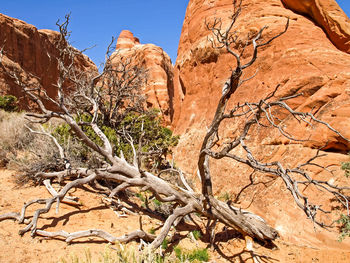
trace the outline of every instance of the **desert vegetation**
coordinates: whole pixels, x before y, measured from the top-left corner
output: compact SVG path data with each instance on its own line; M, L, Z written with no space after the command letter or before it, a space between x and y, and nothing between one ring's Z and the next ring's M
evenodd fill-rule
M129 247L125 248L122 246L118 249L112 249L108 245L101 254L98 262L111 263L136 263L138 262L151 263L155 262L160 263L166 263L175 262L177 263L206 262L210 259L207 250L208 249L196 249L191 251L187 251L179 247L175 247L174 251L174 255L162 257L160 255L153 253L150 249L146 250L141 253L137 250ZM71 255L68 257L60 259L59 263L89 263L93 262L91 253L88 249L84 251L84 255Z
M318 152L315 156L295 167L285 167L279 161L263 162L254 154L249 144L249 137L254 135L253 128L274 129L291 141L299 141L285 127L279 116L289 115L300 123L324 125L344 140L348 140L327 123L317 118L310 112L297 112L287 104L291 100L297 98L300 94L283 97L278 96L278 82L273 92L254 102L248 102L228 107L230 98L240 85L245 85L253 76L243 79L243 72L259 58L259 49L270 44L288 30L289 24L288 18L280 34L268 38L263 35L268 27L263 27L253 35L243 36L235 29L235 24L242 10L241 1L233 1L233 12L229 25L225 27L220 19L205 22L214 35L210 40L214 48L223 50L231 55L236 65L224 83L214 116L203 140L198 161L198 173L200 180L200 190L186 179L186 175L171 160L171 147L176 146L178 139L169 129L162 127L157 112L144 109L144 98L139 87L147 77L147 72L130 61L121 59L118 64L111 63L112 58L119 55L108 48L104 67L100 73L79 72L74 65L75 49L69 47L68 15L63 23L59 23L60 37L56 43L60 53L58 64L60 75L57 85L57 97L50 97L39 84L33 88L26 86L27 81L13 71L8 73L35 106L36 111L24 114L30 124L23 123L24 113L18 113L19 121L13 125L18 134L16 141L2 148L14 153L14 161L22 167L23 175L21 181L32 180L51 189L52 197L29 200L23 206L22 211L2 214L0 220L13 219L24 225L20 235L30 232L33 237L60 238L69 243L77 239L89 237L98 237L111 243L126 242L137 240L146 247L154 250L166 248L172 237L168 235L172 229L186 229L195 240L204 235L208 236L208 243L213 245L215 238L215 226L219 224L239 232L246 241L246 248L255 260L260 258L253 253L252 238L268 243L278 238L278 232L259 216L235 206L230 199L229 192L217 199L213 194L210 161L226 158L245 165L263 174L271 175L281 180L292 196L296 204L316 226L324 228L330 227L319 214L330 213L317 203L310 200L300 187L311 186L332 196L342 207L345 215L338 221L348 227L349 203L348 188L336 185L329 181L315 179L307 170L307 166L316 166L327 172L327 168L315 162L323 155ZM112 204L117 204L126 211L140 213L140 228L119 238L101 229L89 229L71 233L64 231L50 232L37 227L41 216L55 207L59 209L60 203L77 204L75 199L67 195L71 190L85 185L92 187L97 195L102 195ZM176 247L174 251L179 260L193 260L208 261L207 252L203 250L186 252ZM147 231L143 229L141 215L146 212L150 216L162 221L160 228ZM231 139L223 141L222 134L223 122L233 121L239 124ZM42 205L32 213L27 213L28 207L36 204ZM19 158L15 152L22 149L30 155ZM60 191L52 191L52 184L60 184ZM49 108L45 102L49 102L55 107ZM72 91L67 95L66 86ZM13 136L15 131L5 133Z
M11 95L3 95L5 96L0 96L0 109L4 110L5 111L10 112L17 111L17 105L16 107L17 99L15 96Z

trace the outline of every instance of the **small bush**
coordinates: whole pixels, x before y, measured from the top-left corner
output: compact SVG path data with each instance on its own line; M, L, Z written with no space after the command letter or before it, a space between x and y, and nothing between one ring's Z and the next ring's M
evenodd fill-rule
M7 111L7 112L11 112L16 111L18 110L17 103L17 98L15 96L11 95L3 95L5 96L0 96L0 109Z
M59 143L64 149L66 157L70 162L73 167L80 167L93 168L101 165L103 158L97 153L93 151L83 143L75 137L72 133L69 125L65 123L57 125L53 125L52 129L52 135L56 138ZM91 127L86 133L93 139L93 135L97 137L94 133ZM93 140L100 145L103 142L97 142L97 139Z
M0 148L6 153L7 167L14 169L22 173L22 176L18 177L20 183L26 183L32 176L39 171L54 171L58 169L58 165L57 160L59 157L55 146L51 139L47 136L33 134L26 126L26 125L32 129L40 131L40 126L31 124L25 119L24 113L10 112L0 111Z
M166 237L163 241L161 246L163 250L166 250L168 247L169 241Z
M220 200L226 202L232 199L233 195L228 192L225 192L221 194L218 198Z
M196 249L189 251L184 252L180 247L175 247L174 250L175 254L178 259L182 261L197 262L207 262L209 259L209 255L207 249Z
M342 162L341 169L344 170L345 174L343 174L347 177L349 177L350 175L350 162L344 162L343 164Z
M347 215L341 214L340 218L336 221L339 224L341 224L340 231L339 241L343 241L345 238L350 236L350 217Z
M156 232L156 230L152 227L149 231L149 233L154 235Z
M197 240L199 240L201 237L201 232L198 230L194 230L193 232L192 230L193 237Z
M171 151L171 147L176 146L180 136L173 136L171 130L161 126L161 121L156 110L151 110L143 114L133 113L133 112L126 115L117 128L111 128L99 122L99 126L111 143L114 149L114 153L119 156L122 151L125 158L130 162L132 161L133 153L127 133L129 134L133 140L135 149L144 152L153 151L153 154L143 159L143 165L150 169L162 169L165 164L166 166L166 154ZM98 162L96 158L92 158L92 152L88 147L81 143L75 138L67 124L62 124L55 129L53 134L58 140L60 144L64 145L68 142L73 143L79 148L75 149L71 149L75 155L80 154L80 158L85 161L94 160ZM103 145L101 139L98 137L90 126L83 126L82 128L89 138L99 145ZM76 121L87 122L91 122L91 116L86 114L80 116ZM138 149L140 140L142 140L142 149Z
M192 262L193 261L206 262L209 260L209 255L207 249L196 249L194 250L189 252L188 256L188 260Z
M33 134L26 126L26 125L34 130L41 131L40 125L35 125L28 122L25 118L25 113L7 112L0 110L0 146L2 151L6 153L7 167L14 169L22 173L19 179L18 183L27 183L38 171L54 171L63 169L63 164L59 162L60 155L59 157L57 148L50 137L43 135ZM79 160L80 157L73 158L72 155L80 150L73 151L78 148L72 141L68 141L64 147L70 160ZM51 122L43 126L47 132L51 132L57 125L61 125L61 123L53 120Z
M144 159L144 165L149 169L154 170L166 168L167 164L165 159L168 153L171 152L171 148L177 145L179 140L179 136L173 136L172 132L170 129L161 126L161 120L156 109L147 111L143 114L133 113L128 114L121 123L117 130L122 131L123 129L130 134L133 139L135 148L138 149L138 143L141 138L142 142L142 152L154 152L154 154ZM116 148L116 153L119 154L121 149L129 160L132 158L132 153L130 145L127 139L123 135L120 138L120 144Z

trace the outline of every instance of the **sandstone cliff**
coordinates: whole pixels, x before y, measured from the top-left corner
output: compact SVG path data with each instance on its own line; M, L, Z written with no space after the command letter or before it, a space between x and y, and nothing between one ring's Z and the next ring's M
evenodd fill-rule
M147 82L143 88L144 92L147 96L147 106L150 108L155 108L160 109L166 123L170 123L171 110L172 108L170 103L169 95L173 94L173 67L169 56L164 52L162 48L152 44L141 44L138 38L134 37L130 31L125 30L121 32L117 42L116 51L118 55L113 58L113 63L118 63L118 60L122 57L131 59L132 63L142 67L147 71Z
M265 96L280 84L277 96L291 95L302 92L303 96L292 101L292 107L301 111L308 111L312 109L317 117L329 123L350 139L350 55L338 49L329 39L323 29L317 26L309 19L286 8L280 0L257 1L253 0L243 0L243 12L236 24L236 28L243 34L253 33L265 25L270 26L265 34L265 40L283 30L288 17L290 18L290 26L286 34L276 40L271 44L261 49L256 64L245 73L246 77L252 76L257 70L257 76L239 88L232 96L232 104L248 101L253 102ZM191 0L188 6L181 36L174 72L174 95L171 99L174 106L173 125L177 133L182 134L176 154L178 164L196 179L196 159L205 130L213 116L221 91L222 86L234 67L234 59L224 51L213 49L207 38L211 33L205 28L205 20L210 21L216 17L222 19L225 26L232 11L232 0ZM258 174L252 174L251 170L241 165L227 161L219 161L212 164L214 189L217 194L226 192L236 196L243 187L247 186L240 197L241 206L247 208L254 199L251 209L264 217L274 227L278 229L285 240L305 244L315 244L319 246L334 247L338 246L336 234L327 232L314 233L311 223L295 204L286 188L281 181ZM294 165L315 154L315 149L326 144L329 152L347 152L350 148L350 144L318 124L308 128L305 124L300 128L289 118L285 122L291 133L298 138L311 140L295 143L285 139L272 130L257 129L254 136L249 143L261 160L277 160ZM320 161L323 165L338 165L343 161L347 161L349 156L337 153L331 153ZM236 128L235 124L227 124L221 132L227 137L233 136ZM326 208L331 206L328 197L315 195L310 191L312 199L319 200ZM333 178L338 183L348 183L338 168L337 176ZM315 168L317 178L329 179L329 175L325 175Z
M334 0L291 0L282 0L283 3L289 8L301 14L307 15L313 19L317 25L323 28L335 46L341 50L345 52L350 53L350 20Z
M5 71L14 72L20 75L26 76L33 75L37 77L42 85L50 96L55 96L57 90L54 86L58 79L57 61L58 51L53 42L60 36L58 32L50 30L37 30L37 28L20 20L0 14L0 50L3 49L2 62L0 66L0 93L14 95L19 98L23 95L19 87L15 84L13 80ZM97 71L95 64L86 56L82 54L76 57L76 63L79 70L84 71ZM25 109L27 104L21 102L20 107Z

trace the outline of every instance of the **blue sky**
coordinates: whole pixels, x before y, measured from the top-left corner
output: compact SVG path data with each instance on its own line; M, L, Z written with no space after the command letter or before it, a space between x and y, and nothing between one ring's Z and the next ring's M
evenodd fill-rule
M153 43L163 48L169 54L174 64L176 58L178 45L186 9L189 0L83 0L6 0L2 0L0 6L0 13L23 20L28 23L35 25L38 29L50 29L57 30L55 24L58 18L64 19L65 14L71 12L71 18L70 29L73 33L71 39L72 43L76 48L81 49L95 45L97 46L85 53L98 65L103 61L106 48L110 41L112 36L118 36L121 30L127 29L133 32L135 36L139 38L142 43ZM350 14L350 0L337 0L338 3L349 16Z
M55 24L58 18L63 19L66 13L71 12L70 30L72 31L71 42L76 48L81 49L95 45L96 47L85 52L98 66L104 59L105 51L113 36L117 37L122 30L127 29L134 33L134 35L140 39L141 43L153 43L163 48L169 54L174 64L176 58L178 45L187 5L190 0L82 0L0 0L0 13L20 19L35 26L40 29L50 29L57 30Z

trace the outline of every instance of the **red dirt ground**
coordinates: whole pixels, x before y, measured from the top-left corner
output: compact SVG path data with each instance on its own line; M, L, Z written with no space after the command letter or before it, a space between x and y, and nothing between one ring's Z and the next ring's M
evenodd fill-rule
M97 239L81 240L70 245L61 240L47 240L40 237L31 238L28 233L21 237L18 233L22 226L10 220L0 222L0 262L28 262L59 262L61 258L65 258L70 262L70 256L77 255L84 259L84 254L87 249L91 252L93 261L99 259L107 244ZM123 218L118 218L115 213L102 202L101 198L89 192L78 189L71 195L78 196L82 205L78 208L62 204L57 215L54 210L41 218L38 227L51 231L64 229L69 232L94 228L103 229L116 236L120 236L127 232L130 232L138 228L138 216L130 216ZM275 249L268 249L255 243L254 247L257 254L261 256L262 262L323 262L327 263L334 262L350 262L350 251L342 250L330 250L321 248L290 244L282 240L277 240ZM15 172L6 170L0 170L0 190L1 194L0 203L0 213L19 211L24 201L40 197L49 197L49 194L45 188L32 186L18 187L15 183L14 178ZM244 242L240 237L226 242L219 243L219 248L223 251L221 255L216 251L211 251L211 262L253 262L249 253L243 252ZM186 238L179 244L187 248L196 245ZM154 222L146 218L144 228L149 230ZM206 244L199 242L198 246L205 248ZM225 254L226 259L222 256Z

